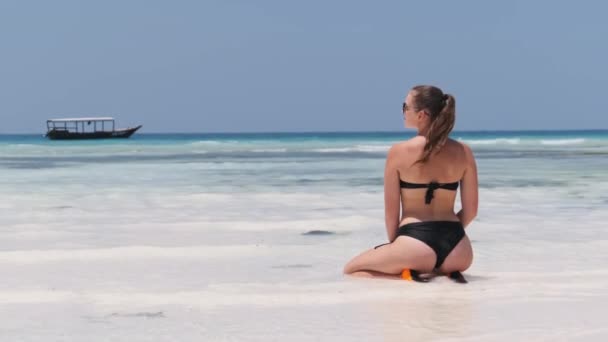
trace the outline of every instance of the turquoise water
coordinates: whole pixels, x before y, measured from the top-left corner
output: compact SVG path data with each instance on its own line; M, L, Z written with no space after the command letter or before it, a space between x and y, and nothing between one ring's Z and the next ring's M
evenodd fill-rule
M206 205L214 208L213 220L222 220L246 213L251 217L266 217L265 209L272 210L272 217L311 217L297 196L338 196L343 203L314 209L314 213L322 212L329 216L341 216L348 212L350 196L376 196L382 192L384 162L387 150L394 143L412 136L411 132L373 133L268 133L246 134L138 134L127 140L51 141L37 135L0 136L0 189L5 195L0 205L0 213L5 221L21 223L30 222L31 218L15 219L15 214L30 210L31 217L46 214L26 204L33 203L70 208L59 213L59 217L81 206L76 201L87 200L97 208L105 208L105 216L118 217L139 213L153 219L163 220L167 216L177 215L196 219ZM477 159L482 205L494 206L492 210L480 212L480 218L503 219L494 215L500 213L537 211L537 220L544 215L556 217L568 210L581 210L580 215L586 215L585 210L601 209L608 204L607 176L608 164L608 131L557 131L548 132L454 132L451 137L471 145ZM232 194L230 205L216 208L213 201L205 202L203 207L194 207L188 202L180 209L178 203L191 196L209 197ZM279 194L290 199L278 204L254 200L254 205L239 202L241 198ZM164 196L159 208L150 207L153 212L141 213L137 209L147 208L149 197ZM365 204L381 210L382 202L380 198L377 202ZM500 208L501 200L514 200L506 207ZM5 243L0 249L11 249Z
M0 307L8 318L0 322L0 331L72 331L74 336L86 332L106 336L107 329L129 336L133 317L159 317L144 329L178 336L184 331L205 331L199 336L228 337L238 340L267 340L269 330L277 340L331 339L345 332L335 320L319 320L327 313L355 331L360 340L402 340L403 329L420 338L499 340L560 337L576 338L592 327L594 336L607 337L602 313L608 302L605 290L608 286L608 229L608 131L564 131L560 132L456 132L451 136L470 145L477 158L480 187L479 217L467 228L476 255L473 265L465 274L471 282L463 288L441 279L429 285L357 282L341 276L342 265L357 253L385 241L382 177L386 153L391 144L412 136L408 133L136 134L129 140L49 141L38 135L0 136L0 270L6 275L0 285ZM381 314L387 325L371 317L369 311ZM325 230L327 235L306 235L310 230ZM279 317L292 325L276 326Z
M47 186L85 184L90 173L102 173L96 180L96 184L131 186L149 186L170 191L214 192L267 191L317 191L321 189L336 191L381 191L383 160L390 145L413 135L409 133L393 132L389 133L268 133L246 134L137 134L128 140L50 141L36 135L0 136L0 168L5 170L5 177L0 184L15 191L24 186L21 181L24 174L32 176L28 184L38 187L43 183ZM452 137L467 143L472 147L480 165L480 186L490 188L505 186L525 186L552 187L597 179L605 169L608 156L608 131L574 131L532 132L455 132Z

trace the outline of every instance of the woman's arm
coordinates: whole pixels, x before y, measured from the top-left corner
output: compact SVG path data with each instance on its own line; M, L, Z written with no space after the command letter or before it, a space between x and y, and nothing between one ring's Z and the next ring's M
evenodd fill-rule
M385 224L389 242L393 242L395 240L399 223L400 209L401 209L400 196L400 180L397 165L398 158L397 145L393 145L390 149L387 156L384 175L384 191L385 213Z
M470 148L463 144L465 151L467 165L463 177L460 182L461 188L460 192L462 208L457 214L464 228L477 216L478 206L478 178L476 162L473 154Z

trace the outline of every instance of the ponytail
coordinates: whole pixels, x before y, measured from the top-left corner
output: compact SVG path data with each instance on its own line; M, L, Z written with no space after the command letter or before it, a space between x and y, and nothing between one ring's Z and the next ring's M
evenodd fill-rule
M423 150L422 157L415 163L424 163L428 161L432 154L438 151L445 143L455 124L455 98L449 94L445 94L438 88L430 86L419 86L412 89L416 91L415 100L417 108L425 109L429 114L431 121L429 126L425 134L427 140Z

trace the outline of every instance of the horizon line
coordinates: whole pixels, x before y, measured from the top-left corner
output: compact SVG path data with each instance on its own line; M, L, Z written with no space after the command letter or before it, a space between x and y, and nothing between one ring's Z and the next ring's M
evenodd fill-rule
M358 133L414 133L414 130L348 130L340 131L330 130L310 131L238 131L196 132L170 131L165 131L141 132L137 135L158 134L220 134L218 135L229 134L320 134L318 133L326 134L343 133L341 134ZM525 132L608 132L608 128L581 128L577 129L500 129L454 130L450 133L502 133ZM43 133L36 132L32 133L18 133L0 132L0 135L8 136L11 135L43 135Z

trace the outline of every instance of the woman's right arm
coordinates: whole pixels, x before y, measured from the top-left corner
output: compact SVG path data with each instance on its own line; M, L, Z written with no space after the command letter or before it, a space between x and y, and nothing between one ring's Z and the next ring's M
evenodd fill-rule
M393 242L396 238L400 218L401 202L401 195L399 171L398 170L399 145L395 145L390 148L388 153L385 167L384 180L384 191L385 213L385 222L387 234L389 242Z
M467 165L463 177L460 182L461 188L460 192L462 208L457 214L464 228L477 216L478 206L478 178L476 162L472 150L468 146L463 144L465 152L465 156Z

